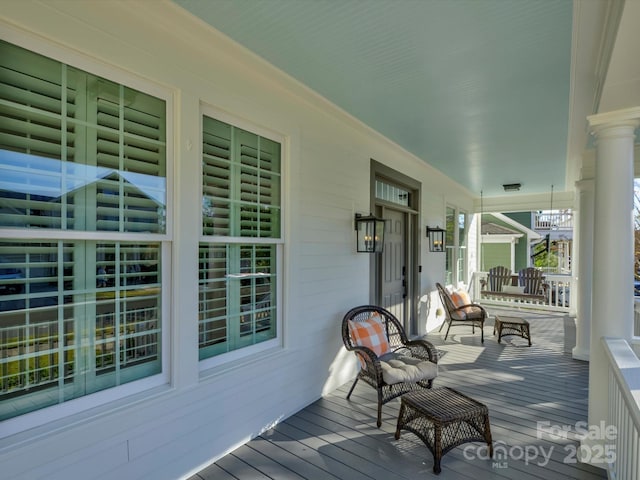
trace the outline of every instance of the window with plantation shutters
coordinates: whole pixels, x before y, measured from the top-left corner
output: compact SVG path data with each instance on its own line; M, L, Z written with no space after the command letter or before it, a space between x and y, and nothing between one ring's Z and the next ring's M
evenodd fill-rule
M280 238L280 144L274 141L235 127L204 115L203 122L203 234L214 236Z
M202 161L202 234L199 252L199 336L200 358L205 359L224 353L276 339L278 313L277 302L280 280L277 265L281 250L281 142L268 138L219 120L211 116L203 115Z
M161 322L159 245L122 242L105 243L62 241L0 241L3 280L0 289L0 420L125 383L160 371L160 342ZM88 269L91 273L96 268L89 286L85 280Z
M162 311L163 285L162 252L168 248L166 233L166 101L0 40L0 421L162 373ZM96 232L108 232L109 240L96 240ZM37 230L37 241L31 233Z
M166 131L165 101L0 41L0 123L0 227L43 228L69 230L164 233L166 209Z

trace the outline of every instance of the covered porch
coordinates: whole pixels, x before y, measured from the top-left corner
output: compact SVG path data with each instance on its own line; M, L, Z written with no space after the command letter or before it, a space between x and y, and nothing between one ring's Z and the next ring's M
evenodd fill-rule
M482 443L467 443L455 448L443 457L441 479L515 478L520 479L606 479L606 471L579 461L580 439L587 427L588 377L589 363L573 359L565 350L562 313L492 307L489 312L491 320L485 326L485 343L481 344L479 334L472 335L470 327L452 327L448 340L444 341L444 331L430 333L425 337L436 345L440 353L439 374L433 387L452 387L486 404L489 409L495 454L493 459L487 458L487 450ZM416 436L404 431L397 442L394 437L400 401L396 399L383 407L383 426L378 430L375 425L376 407L375 390L359 382L350 401L345 399L352 382L349 382L272 428L267 427L253 439L192 476L191 480L222 479L301 478L397 479L434 478L432 455ZM493 334L493 319L495 313L520 316L530 321L533 345L518 337L505 337L500 345Z
M629 221L631 183L638 166L639 86L636 50L640 2L612 0L501 4L500 16L487 10L485 23L468 8L452 13L449 26L437 12L420 11L428 2L382 2L379 10L344 1L343 10L321 2L292 2L275 9L262 2L201 2L181 1L89 2L32 0L6 3L0 16L0 35L7 46L39 57L59 82L15 69L24 75L17 98L4 100L5 124L21 124L17 142L27 154L37 153L43 131L62 175L101 159L125 172L132 164L166 190L162 207L131 188L121 175L117 189L105 177L102 197L94 187L78 201L56 200L61 216L43 215L41 198L6 216L0 237L18 252L23 284L39 272L52 303L45 316L36 301L47 293L29 288L9 293L24 303L7 309L18 317L26 354L13 347L13 335L4 337L23 380L19 392L7 389L3 407L16 398L34 399L30 359L50 354L60 365L50 380L51 402L1 421L0 454L3 476L17 479L338 478L433 478L431 453L412 433L393 438L400 401L385 404L382 429L375 428L375 392L359 384L351 401L346 400L357 360L342 348L338 325L347 308L366 303L383 304L378 286L385 272L370 254L357 253L355 217L369 213L397 220L402 261L393 264L406 278L392 282L407 305L427 304L446 277L448 256L429 246L425 233L453 218L456 283L482 273L477 253L481 231L472 221L485 211L535 211L551 204L547 189L557 187L553 206L576 211L577 244L571 279L558 279L547 311L515 310L531 322L533 346L518 338L498 344L487 321L484 344L465 327L452 328L446 343L437 306L405 316L415 335L424 335L442 352L437 386L451 386L488 405L496 454L491 461L480 444L464 444L443 457L441 478L502 478L525 479L604 478L602 440L581 437L578 426L613 426L617 433L611 479L639 479L640 361L631 351L632 340L632 227ZM256 19L256 25L235 32L268 33L258 47L282 38L286 47L302 45L303 33L317 33L321 40L337 40L340 46L321 49L313 38L297 57L310 67L307 77L293 74L226 32L225 11L239 20ZM148 369L131 338L144 342L148 332L127 325L138 287L119 293L131 278L139 280L137 255L155 268L146 280L157 299L157 309L139 316L159 341ZM129 159L126 148L142 134L123 130L132 98L153 99L159 119L139 132L163 133L142 142L157 149L157 163ZM206 141L220 129L254 140L281 150L272 172L238 145L233 154ZM103 279L96 245L104 245L112 265L113 299L107 312L123 329L106 326L113 340L100 338ZM575 305L576 347L568 351L563 335L567 282ZM540 46L540 27L553 21L562 40L527 61L528 46ZM50 334L51 346L36 347L38 315L68 337L68 346ZM129 211L155 219L158 232L126 230ZM415 33L449 31L453 41L408 41L406 25L415 24ZM496 28L498 44L486 50L494 63L467 49ZM64 86L78 74L87 79L79 107L67 105L77 90ZM220 225L252 228L211 233L214 205L225 205ZM91 213L100 206L111 229L118 210L118 231L95 229ZM33 79L53 90L61 113L51 114L50 99L32 89ZM40 228L34 220L78 224L79 217L89 225L74 229ZM358 98L369 87L376 104L362 95L363 116L342 101ZM568 435L541 435L539 422L570 431ZM391 178L392 196L378 196L375 182ZM38 178L56 179L45 163L35 163ZM26 244L47 247L48 257L23 252ZM560 74L550 91L537 73ZM269 337L261 336L266 307L271 309ZM342 65L334 60L348 46L358 47ZM35 177L6 161L26 185ZM7 200L33 195L31 189L7 192ZM463 68L450 78L419 75ZM511 52L523 68L502 59L495 52ZM519 194L502 192L511 181L522 182ZM121 370L99 371L106 356ZM311 80L328 80L336 96ZM75 262L65 252L89 252ZM434 56L421 58L426 46L435 46ZM334 34L317 26L346 27ZM369 42L353 26L366 26ZM249 336L247 310L255 321ZM385 64L388 74L370 73ZM98 346L111 342L105 357ZM229 135L219 145L236 145ZM320 69L323 50L330 62ZM461 20L470 27L460 36ZM266 220L277 210L279 221ZM407 79L416 89L403 88Z

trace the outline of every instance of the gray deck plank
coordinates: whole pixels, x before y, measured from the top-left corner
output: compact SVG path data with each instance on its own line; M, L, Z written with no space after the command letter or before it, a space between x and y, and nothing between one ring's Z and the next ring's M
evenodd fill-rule
M216 462L217 465L234 477L240 480L245 479L252 479L259 480L268 479L270 478L263 474L257 469L243 461L232 453L225 456Z
M258 444L254 442L240 447L234 451L234 455L246 463L251 465L269 478L277 478L281 480L298 480L306 478L299 475L282 464L292 464L288 459L284 459L284 463L279 463L280 457L273 454L274 459L262 453L257 449Z
M485 471L485 473L495 475L491 478L503 478L528 480L529 479L533 480L540 477L530 475L528 471L522 471L511 464L511 468L498 471L494 471L491 460L482 461L478 460L474 460L473 465L473 470L469 470L468 466L469 462L464 457L464 452L462 448L458 448L451 451L444 456L442 461L443 469L446 465L447 470L450 474L454 471L459 475L469 475L464 478L478 478L478 471ZM433 459L431 454L418 438L409 432L403 431L399 442L405 442L401 445L393 438L398 410L398 408L393 408L391 421L384 420L380 430L386 431L390 437L390 442L395 442L395 447L405 451L410 451L415 458L419 458L425 464L432 468L433 464ZM467 443L475 451L479 448L484 448L484 444L480 442ZM371 429L375 429L375 417L373 417ZM372 415L375 415L375 409L372 408Z
M371 461L370 455L359 455L351 448L354 442L348 443L348 439L340 439L333 435L331 441L327 441L324 437L331 436L311 427L312 432L307 431L297 428L286 421L278 427L278 431L288 437L312 448L321 454L353 468L373 479L388 480L404 480L405 477L397 475L386 465Z
M507 457L490 459L468 458L485 446L480 442L468 443L451 450L442 458L442 474L433 475L433 456L417 437L404 430L399 441L394 438L400 400L396 399L383 406L383 424L379 430L376 426L377 398L373 388L359 381L350 400L345 400L352 382L342 386L199 473L201 479L216 478L257 479L261 478L306 479L412 480L416 478L439 478L445 480L563 480L567 479L598 480L607 478L605 471L587 464L566 462L571 449L579 445L574 427L577 421L587 421L588 363L577 361L563 352L563 316L523 310L504 314L524 317L530 321L533 346L518 337L503 337L501 345L493 335L491 320L485 325L485 343L481 343L479 334L472 335L469 327L453 327L446 342L443 333L430 334L427 339L435 344L441 353L439 373L433 387L452 387L486 404L489 409L494 447L507 452ZM568 439L538 438L538 421L572 428ZM518 453L528 448L533 452L551 452L548 463L542 464L542 456L528 461L516 458Z
M382 464L385 469L392 469L396 476L406 479L420 478L432 471L432 457L424 445L415 437L414 441L408 441L402 437L398 442L394 438L395 426L393 432L375 428L375 417L372 426L360 429L352 424L340 419L340 414L334 415L329 411L313 415L305 408L305 418L296 416L297 421L306 422L309 426L305 429L311 429L319 427L341 432L340 436L332 438L334 444L377 465ZM476 477L469 475L459 475L454 469L449 471L449 479L462 480L469 480Z
M269 432L269 441L288 449L295 455L299 457L302 462L307 462L317 468L307 478L347 478L357 480L369 480L376 477L370 477L358 469L357 461L349 465L333 458L325 453L320 449L311 448L305 444L280 432L280 427Z
M223 469L218 465L214 463L201 471L197 474L189 478L189 480L237 480L237 477L230 474Z

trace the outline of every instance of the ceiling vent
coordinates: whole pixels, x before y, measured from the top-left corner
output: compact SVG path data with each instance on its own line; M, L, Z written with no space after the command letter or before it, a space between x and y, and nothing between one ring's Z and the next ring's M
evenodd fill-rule
M504 189L505 192L515 191L519 191L521 187L521 183L511 183L509 184L504 184L502 185Z

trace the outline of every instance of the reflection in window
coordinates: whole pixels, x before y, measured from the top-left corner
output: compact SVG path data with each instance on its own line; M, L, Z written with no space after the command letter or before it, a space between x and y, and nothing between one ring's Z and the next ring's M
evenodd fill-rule
M276 247L269 245L204 245L200 246L200 357L204 358L275 338L276 334Z
M164 233L166 209L166 138L165 101L38 55L0 40L0 132L0 227L100 231Z
M160 248L158 244L74 242L21 242L1 241L0 245L2 273L0 281L0 420L109 388L160 372L161 291L160 266Z
M157 234L166 234L166 101L10 44L0 40L0 421L5 419L161 373L162 291L161 244ZM111 240L97 241L96 232L110 232ZM33 240L35 229L41 239Z
M277 293L278 277L277 260L281 250L281 219L280 188L281 150L280 143L204 115L203 120L203 190L202 206L203 234L199 252L199 356L203 359L277 338ZM262 243L253 243L257 237Z

